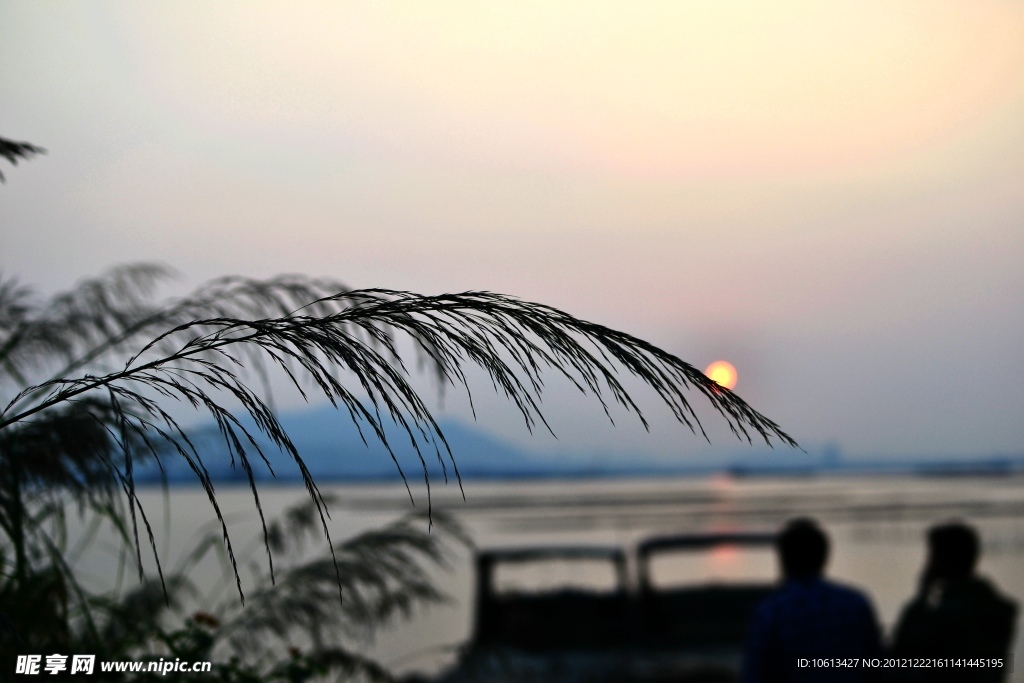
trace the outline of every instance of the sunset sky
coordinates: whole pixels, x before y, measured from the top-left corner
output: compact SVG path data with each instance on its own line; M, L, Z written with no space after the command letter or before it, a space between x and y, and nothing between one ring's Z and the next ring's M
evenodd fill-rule
M378 286L432 293L483 288L537 300L650 340L700 367L725 358L739 371L736 391L810 448L834 442L849 456L1022 453L1024 445L1024 5L1019 1L707 2L285 2L65 3L8 0L0 6L0 136L42 145L49 153L14 168L0 160L7 184L0 186L0 271L51 292L121 262L158 259L181 271L178 291L224 273L263 276L292 272L338 277L353 286ZM613 447L667 454L707 451L707 446L660 420L649 438L596 426L601 412L555 387L551 408L562 445L579 450ZM510 416L496 408L480 421L501 434L523 437ZM727 434L714 439L716 447L737 449Z

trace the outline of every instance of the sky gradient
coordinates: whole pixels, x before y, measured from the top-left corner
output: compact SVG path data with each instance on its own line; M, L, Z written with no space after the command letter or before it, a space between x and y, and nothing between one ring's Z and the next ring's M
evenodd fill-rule
M581 2L198 3L41 3L16 0L0 5L0 135L47 147L48 155L3 170L8 182L0 188L0 270L51 291L125 261L160 260L180 270L183 288L222 274L265 276L287 271L338 277L351 284L438 292L486 288L540 301L643 337L702 367L721 357L737 366L737 392L810 447L834 441L850 456L1021 453L1024 442L1024 4L1012 1L819 3ZM590 426L600 411L579 413L556 389L552 409L561 442L570 448L620 447L670 454L706 448L660 422L651 437ZM501 411L483 420L500 433L523 435Z

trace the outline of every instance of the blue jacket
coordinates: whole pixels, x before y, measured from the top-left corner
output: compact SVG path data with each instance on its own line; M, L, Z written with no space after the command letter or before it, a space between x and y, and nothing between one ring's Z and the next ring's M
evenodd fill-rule
M863 660L881 657L881 637L874 611L867 597L857 590L814 577L788 580L759 605L749 625L743 665L742 683L765 683L838 681L856 683L877 678L877 671L865 666Z

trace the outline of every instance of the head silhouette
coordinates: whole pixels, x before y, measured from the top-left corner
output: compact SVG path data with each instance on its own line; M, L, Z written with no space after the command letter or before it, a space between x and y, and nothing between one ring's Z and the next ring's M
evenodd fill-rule
M966 578L973 574L980 552L980 544L978 534L972 527L960 522L951 522L932 527L927 534L929 554L926 574L932 579L954 580Z
M826 535L814 520L807 518L797 518L788 522L776 538L776 547L779 554L783 574L786 579L819 577L823 572L829 552L829 542Z

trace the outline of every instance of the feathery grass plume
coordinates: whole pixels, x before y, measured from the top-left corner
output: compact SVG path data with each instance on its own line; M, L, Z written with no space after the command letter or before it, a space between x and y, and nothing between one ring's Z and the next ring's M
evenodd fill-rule
M339 606L332 557L320 551L306 560L295 559L307 540L321 540L314 503L306 499L268 523L275 551L286 556L275 585L262 573L243 610L238 600L202 597L186 576L190 568L209 554L225 552L216 533L203 536L181 566L166 579L173 603L165 606L158 580L150 580L116 600L94 600L103 641L88 644L111 657L155 660L158 656L193 661L215 661L214 671L206 675L231 680L291 681L308 679L294 674L299 671L338 675L340 680L393 681L387 665L361 653L379 629L418 610L450 599L435 587L435 571L449 570L457 547L472 545L461 526L450 515L435 510L432 531L427 531L425 513L409 514L382 528L365 532L335 546L334 553L343 568L345 599ZM182 628L170 630L166 627L190 612L197 599L202 600L204 612L191 612ZM238 559L245 564L251 559L243 549ZM131 681L150 680L145 675ZM110 644L120 649L109 653Z
M435 570L449 570L455 546L472 547L471 541L457 521L447 513L436 510L432 514L432 530L426 531L426 513L409 514L382 528L367 531L334 547L333 554L314 558L282 571L273 585L267 576L261 587L252 593L244 610L224 606L224 611L233 613L220 632L233 651L240 653L255 651L290 641L297 633L309 638L316 651L370 641L376 630L411 616L416 608L447 602L449 598L436 588L433 575ZM331 597L337 594L335 562L340 566L345 598L341 606ZM303 533L293 516L283 523L290 537ZM298 550L297 544L289 542L274 549L289 554ZM294 509L313 511L313 504L308 501ZM315 517L307 514L306 521L315 523ZM312 523L305 529L317 531Z
M172 402L186 405L212 418L235 466L246 475L261 522L270 577L274 579L272 546L253 469L270 465L257 437L261 435L295 462L313 504L321 530L330 542L325 501L302 458L268 403L266 374L276 367L307 400L320 393L357 425L362 440L377 439L388 449L408 489L407 473L402 471L385 430L388 421L397 424L418 455L431 509L426 457L433 457L461 484L457 464L434 417L414 386L400 339L410 339L420 359L428 359L442 384L468 389L467 365L483 369L496 391L515 405L528 428L548 427L540 407L545 373L560 375L600 403L607 416L616 403L647 426L645 416L622 382L629 375L649 387L680 423L707 438L687 394L694 392L709 403L737 437L797 445L780 427L681 359L629 334L576 318L555 308L485 291L430 296L384 289L348 290L339 282L290 275L264 281L227 277L204 286L189 298L154 304L153 286L168 275L166 267L144 264L121 267L40 305L28 289L11 280L0 280L0 388L14 395L0 406L0 465L9 481L2 493L15 516L23 509L23 493L69 491L81 499L109 501L119 489L126 504L138 572L142 576L140 525L155 557L155 539L135 489L134 464L145 459L184 458L205 490L220 527L242 602L245 598L232 542L203 458L170 409ZM18 520L0 518L3 531L16 548L17 564L26 563ZM343 583L344 557L332 557L338 589ZM62 430L89 436L81 440L53 437ZM243 424L242 414L254 422L255 428Z

